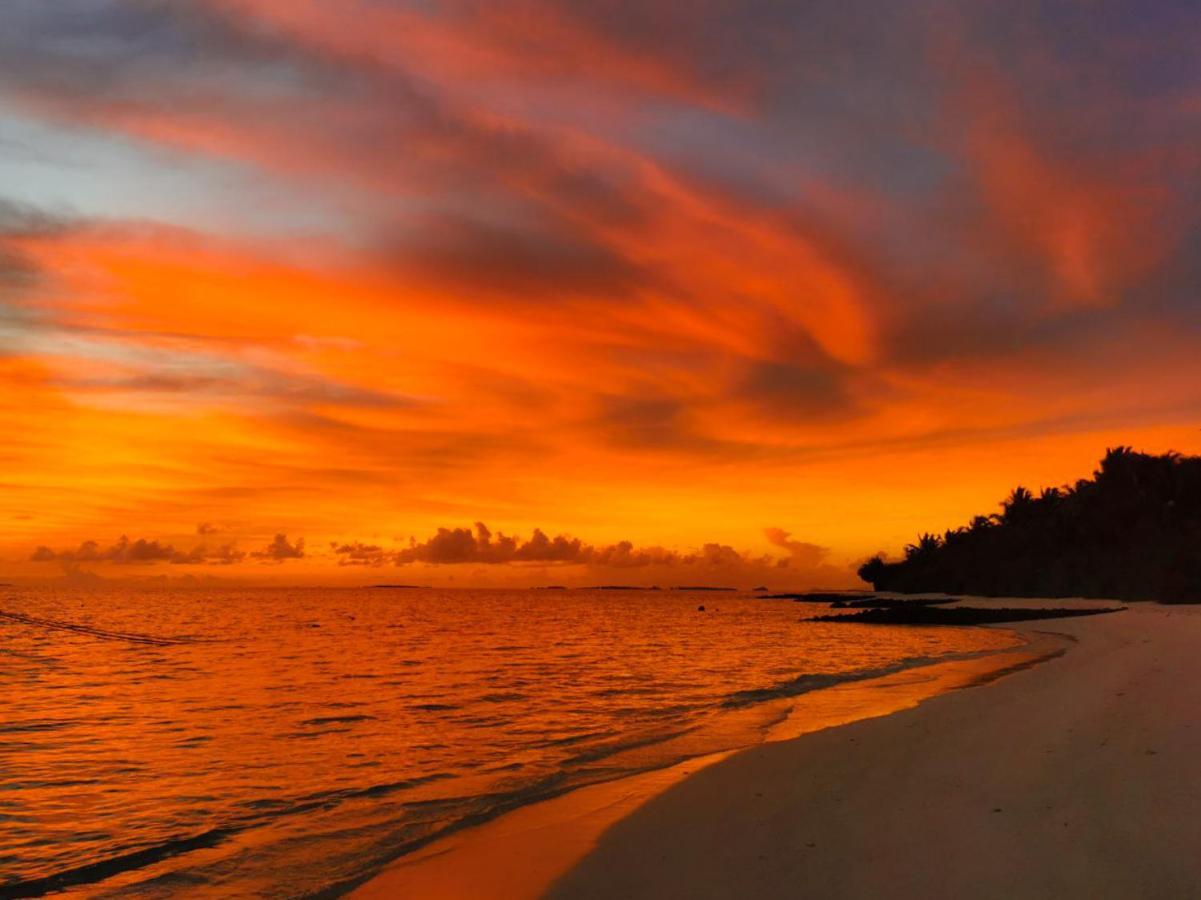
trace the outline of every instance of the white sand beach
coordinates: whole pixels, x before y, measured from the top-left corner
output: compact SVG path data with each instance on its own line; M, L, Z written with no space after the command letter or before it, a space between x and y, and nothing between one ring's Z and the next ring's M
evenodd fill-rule
M553 898L998 898L1180 898L1201 896L1201 607L1139 605L1113 615L1005 626L1070 635L1077 642L1064 655L977 688L943 694L909 710L746 750L681 781L608 830L593 850L548 890Z

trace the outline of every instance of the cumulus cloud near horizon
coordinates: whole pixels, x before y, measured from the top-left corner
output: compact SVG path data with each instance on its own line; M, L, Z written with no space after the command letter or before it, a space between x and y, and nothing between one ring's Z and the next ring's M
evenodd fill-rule
M251 554L254 558L277 562L281 562L291 559L305 558L305 541L303 537L291 542L285 533L277 533L272 541L260 551Z
M763 530L768 542L788 553L785 557L741 551L719 542L706 542L694 550L682 551L655 545L639 546L628 540L603 545L590 543L564 533L553 537L536 527L528 539L491 530L486 524L477 521L473 527L440 527L424 541L411 537L408 545L397 550L359 542L330 544L339 566L430 565L573 565L601 569L691 568L745 574L755 571L811 571L842 576L842 571L828 562L829 550L818 545L793 539L789 532L774 526Z
M638 572L639 580L675 572L716 578L768 580L772 577L805 578L830 584L847 582L849 569L831 562L828 548L794 538L791 533L774 525L763 530L763 539L783 554L742 550L721 542L707 542L687 551L656 545L638 545L628 539L599 545L567 534L552 535L538 527L527 538L490 529L484 522L477 522L472 526L441 526L422 540L411 536L406 545L389 547L360 541L330 542L327 550L309 551L304 537L291 538L282 531L258 550L240 550L235 543L201 544L184 551L165 541L123 536L107 547L97 540L85 540L74 549L57 550L40 545L28 559L33 562L54 562L76 569L80 564L145 565L155 564L232 566L240 563L281 564L292 560L322 558L335 561L338 567L370 568L418 566L441 567L467 566L544 568L549 567L573 567L594 572Z
M274 541L259 552L249 554L231 541L217 545L199 544L189 550L177 549L173 544L144 538L132 539L122 534L115 542L106 547L96 540L83 540L76 548L56 550L44 545L38 546L28 558L29 562L44 563L55 562L67 567L76 567L82 563L106 563L116 565L148 565L156 563L167 563L173 565L233 565L251 558L279 560L304 557L304 542L301 538L294 544L288 542L284 535L277 535Z

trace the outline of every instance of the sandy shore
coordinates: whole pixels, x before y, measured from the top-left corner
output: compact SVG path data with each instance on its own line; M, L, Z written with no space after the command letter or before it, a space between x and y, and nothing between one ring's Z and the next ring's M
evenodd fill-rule
M678 782L608 829L591 852L550 887L553 898L1007 898L1201 898L1201 608L1143 604L1114 615L1005 626L1019 630L1068 634L1079 642L1063 655L975 689L943 694L902 712L755 748L730 756Z

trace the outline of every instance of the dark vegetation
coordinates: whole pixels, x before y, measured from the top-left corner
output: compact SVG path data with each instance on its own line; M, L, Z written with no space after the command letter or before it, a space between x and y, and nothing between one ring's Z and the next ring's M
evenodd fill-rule
M791 600L797 602L828 603L841 602L852 600L866 596L860 593L840 592L802 592L800 593L778 593L762 595L757 599L780 600Z
M815 617L810 621L906 625L952 625L969 626L1033 620L1088 616L1120 611L1125 607L1091 608L1034 608L976 607L948 607L919 602L901 602L895 605L867 608L852 614L835 614Z
M1003 502L1001 514L977 517L968 525L939 535L925 534L905 549L905 559L894 563L877 556L860 567L859 575L878 590L900 592L938 592L987 596L1053 597L1076 596L1168 602L1201 602L1201 458L1175 454L1151 455L1120 447L1108 450L1093 478L1034 494L1020 486Z

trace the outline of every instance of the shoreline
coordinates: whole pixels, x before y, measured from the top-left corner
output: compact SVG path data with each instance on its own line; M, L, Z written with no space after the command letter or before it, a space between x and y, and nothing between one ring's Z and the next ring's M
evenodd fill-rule
M915 898L1012 897L1167 898L1201 895L1201 821L1195 814L1201 799L1201 726L1194 721L1201 704L1201 607L1135 605L1118 615L1013 624L1006 628L1028 634L1049 626L1077 642L1071 651L994 681L979 691L947 691L912 709L741 752L669 788L608 829L591 851L550 886L545 896L562 900L610 897Z
M792 742L806 735L911 709L942 694L985 683L1063 654L1069 642L1049 633L1001 627L1020 639L1013 647L922 663L870 678L851 680L775 701L786 709L780 720L766 731L762 742L687 759L675 765L580 788L508 812L488 822L455 831L401 857L373 877L339 895L368 900L398 896L511 900L540 897L594 850L608 830L636 814L646 804L711 767L765 745Z

